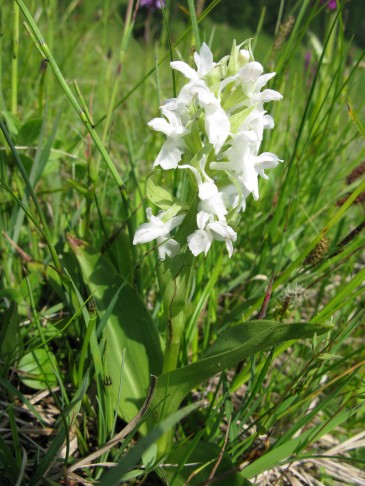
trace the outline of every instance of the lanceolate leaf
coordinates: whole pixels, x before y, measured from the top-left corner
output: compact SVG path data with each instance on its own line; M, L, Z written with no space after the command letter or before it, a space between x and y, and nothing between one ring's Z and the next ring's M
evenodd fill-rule
M153 179L154 171L148 178L146 184L146 194L148 199L154 204L161 209L166 210L170 208L173 203L174 205L175 199L171 193L154 182Z
M274 321L251 321L236 326L226 331L208 351L204 357L198 361L169 373L163 374L159 379L154 400L156 405L163 402L163 414L169 414L176 410L185 396L196 386L213 375L229 367L235 366L238 362L257 352L289 340L312 337L315 333L322 334L330 330L331 326L324 324L309 324L303 323L285 324Z
M106 372L113 382L110 388L116 404L118 403L119 386L121 382L121 390L118 409L119 413L128 423L138 411L146 395L150 381L150 374L158 375L162 368L162 355L158 332L150 315L141 299L129 283L116 273L115 269L108 260L84 242L68 234L68 241L80 265L85 282L94 298L99 316L102 318L107 309L115 294L119 293L113 309L103 330L103 336L106 340L105 361Z

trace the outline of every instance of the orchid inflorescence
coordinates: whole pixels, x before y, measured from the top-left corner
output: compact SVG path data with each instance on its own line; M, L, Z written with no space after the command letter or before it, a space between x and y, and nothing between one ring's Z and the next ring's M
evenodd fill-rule
M233 243L237 238L237 233L231 226L237 223L237 215L245 210L247 197L251 194L256 201L259 197L258 176L268 179L265 170L276 167L281 160L273 153L266 152L258 154L263 137L264 129L273 129L274 120L264 109L265 102L281 100L282 95L276 91L263 88L276 73L263 74L263 66L254 60L249 43L237 45L234 41L230 56L225 56L218 62L213 62L213 55L207 44L203 43L199 53L194 52L195 70L183 61L170 62L172 68L182 73L188 80L177 97L169 100L160 108L163 117L152 119L148 124L151 128L164 134L166 139L154 163L154 167L170 170L188 171L191 188L197 196L196 215L196 229L187 238L187 244L193 255L207 254L214 240L224 241L230 257L233 251ZM142 224L135 234L133 243L137 244L157 240L160 260L180 253L180 243L170 237L170 232L182 224L187 213L187 201L176 202L171 194L171 207L162 209L155 217L149 207L147 211L148 223ZM189 197L189 202L195 198Z

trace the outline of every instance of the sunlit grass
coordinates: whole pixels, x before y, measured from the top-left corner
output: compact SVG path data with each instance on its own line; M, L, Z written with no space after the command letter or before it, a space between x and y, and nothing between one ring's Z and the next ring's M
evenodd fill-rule
M107 485L129 477L164 484L196 484L216 478L240 484L292 483L295 479L313 484L364 480L364 390L364 207L364 148L363 63L360 49L343 37L341 17L303 1L292 13L297 21L277 50L272 50L273 39L260 31L256 37L255 58L277 74L270 87L284 94L282 102L267 105L276 122L275 129L265 138L262 150L276 153L285 161L260 182L260 200L248 199L231 260L217 241L207 256L194 259L178 368L191 364L195 379L185 369L175 376L183 381L175 391L183 400L177 412L162 392L175 384L163 375L147 394L150 373L161 375L168 314L161 292L165 285L155 245L132 246L133 231L145 221L146 181L162 142L162 136L148 129L147 122L159 114L158 106L174 95L167 40L171 36L173 58L191 61L191 35L187 5L176 18L168 17L169 33L158 11L153 13L157 28L148 44L144 44L142 14L126 30L125 7L109 2L62 7L52 0L41 6L31 1L25 3L54 56L61 75L57 78L20 22L18 65L11 70L12 44L18 33L9 27L1 39L0 226L1 285L0 298L1 473L5 484L60 484L64 475L79 483L98 480ZM236 325L259 319L292 326L289 342L266 338L276 345L254 354L239 341L245 359L229 360L240 353L224 346L224 336L232 336ZM209 16L200 23L200 39L209 42L217 60L229 52L234 37L240 42L256 34L213 23ZM198 363L214 342L229 369L210 377ZM149 361L142 357L130 369L124 344L131 335L132 347L145 342ZM319 336L308 331L308 339L296 339L308 323L334 326ZM327 32L318 32L317 53L310 33L317 16L326 16ZM122 392L140 388L146 392L134 403L122 404ZM11 3L0 7L3 25L12 25L14 13ZM174 174L153 177L166 189L174 185ZM168 444L164 457L156 456L155 445ZM75 98L78 108L72 107L67 89ZM312 52L309 67L305 62L306 51ZM59 77L63 76L68 84L62 88ZM72 80L76 78L80 93L75 90ZM183 83L176 77L178 90Z

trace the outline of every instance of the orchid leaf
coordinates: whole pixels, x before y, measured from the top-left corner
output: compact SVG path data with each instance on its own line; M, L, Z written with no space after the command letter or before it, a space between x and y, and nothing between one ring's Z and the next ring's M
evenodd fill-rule
M150 381L150 374L158 375L161 371L162 365L162 352L158 332L152 319L141 298L129 283L118 274L112 264L103 256L85 242L68 234L68 242L78 261L82 271L84 280L94 298L98 314L101 319L108 310L110 315L102 333L106 343L106 347L104 355L106 373L111 381L110 390L116 407L121 417L128 422L136 415L146 395ZM109 305L117 292L119 294L111 311Z
M21 380L29 387L37 390L41 390L57 385L57 379L54 370L56 367L56 357L50 352L42 348L38 348L23 356L19 362L18 367L21 372Z
M314 324L300 323L286 324L274 321L256 320L237 325L225 332L200 360L171 372L162 375L159 379L155 396L155 405L164 402L164 413L170 414L177 409L184 398L192 389L215 374L235 365L242 360L257 352L286 341L312 337L315 334L319 335L329 331L332 327L327 324Z
M146 194L149 201L150 201L162 210L166 210L170 208L176 201L173 195L168 191L156 183L154 181L152 176L160 171L155 171L147 178L146 185Z

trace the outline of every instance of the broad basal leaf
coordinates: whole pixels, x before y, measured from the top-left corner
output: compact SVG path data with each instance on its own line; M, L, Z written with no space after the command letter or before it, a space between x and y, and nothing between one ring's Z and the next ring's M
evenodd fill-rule
M22 357L19 362L18 367L21 372L20 378L28 387L35 389L40 390L57 385L57 379L54 370L57 368L56 359L53 353L42 348L38 348Z
M163 415L171 413L177 409L183 399L194 387L215 374L227 368L235 366L238 362L257 352L289 340L312 337L315 333L322 334L330 330L331 326L324 324L311 324L301 323L285 324L274 321L251 321L236 326L226 331L208 351L204 357L198 361L169 373L163 374L159 379L154 400L155 404L163 403Z
M162 368L162 355L158 332L153 321L142 300L130 284L117 273L111 263L104 257L84 242L68 234L68 241L81 267L84 280L94 298L99 316L102 318L114 297L118 292L118 297L103 330L103 336L106 340L105 359L106 373L110 376L112 383L110 387L116 406L120 390L118 411L121 417L128 422L133 418L139 409L145 397L150 381L150 374L158 375ZM118 389L121 382L121 390Z

